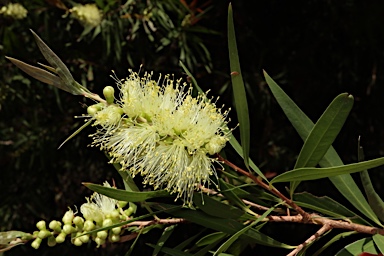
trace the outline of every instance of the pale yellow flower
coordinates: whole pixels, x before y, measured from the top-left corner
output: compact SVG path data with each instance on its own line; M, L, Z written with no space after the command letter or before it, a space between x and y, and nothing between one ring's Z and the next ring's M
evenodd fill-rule
M1 7L0 12L0 14L5 15L3 16L11 17L15 19L24 19L27 15L28 12L21 4L17 3L10 3L5 6Z
M102 19L102 11L97 8L96 4L90 4L80 5L80 4L75 6L69 10L73 17L79 21L84 27L95 27L99 25L101 23Z
M80 211L85 219L88 220L93 220L97 222L95 223L102 223L104 219L110 216L118 206L118 201L116 200L95 192L91 197L92 198L87 198L87 203L82 204L80 208ZM104 182L103 186L107 187L111 187L109 183L108 182Z
M199 189L201 185L210 184L210 175L216 175L214 163L218 160L209 156L220 152L230 138L230 131L227 127L226 119L228 112L222 113L221 109L216 107L215 103L207 99L205 94L201 94L195 98L191 95L193 90L179 79L175 81L166 75L163 80L153 81L151 74L147 73L142 77L131 71L131 75L125 80L119 81L120 97L118 104L124 113L112 132L105 133L105 126L92 136L94 140L93 144L108 152L112 158L111 162L117 162L122 165L122 169L128 171L133 175L140 174L144 176L144 183L151 185L156 189L165 189L171 193L176 193L178 198L182 197L185 204L191 205L194 191Z

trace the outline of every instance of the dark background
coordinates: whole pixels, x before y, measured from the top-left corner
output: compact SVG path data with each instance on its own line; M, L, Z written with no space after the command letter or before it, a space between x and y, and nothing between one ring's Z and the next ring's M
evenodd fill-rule
M354 96L355 104L346 123L333 145L345 163L356 162L357 140L360 135L367 159L383 156L384 130L383 110L384 104L384 3L380 1L276 1L232 1L237 42L243 77L247 87L251 124L251 157L264 173L272 176L291 169L302 145L301 140L273 98L264 81L262 70L267 72L314 122L338 94L348 92ZM85 135L92 133L93 128L88 128L57 151L58 146L81 124L81 120L72 118L86 112L82 105L90 102L79 97L51 89L24 74L3 58L5 54L30 63L44 62L35 45L28 29L32 28L72 69L76 80L81 80L88 70L79 68L84 59L93 66L94 80L87 82L87 86L100 95L102 88L113 83L110 70L114 69L120 78L126 76L128 67L138 71L139 64L144 63L144 69L184 76L171 49L154 54L140 42L133 42L130 51L142 53L144 57L134 56L135 67L131 67L123 57L119 62L113 54L106 56L100 40L72 43L81 32L81 27L72 26L70 30L65 30L65 20L61 19L63 11L48 3L56 1L23 1L24 5L32 7L41 14L30 14L27 24L13 22L3 19L0 23L3 46L0 55L1 78L0 103L0 167L0 229L6 229L33 231L35 223L40 220L60 219L68 206L79 205L92 193L80 183L85 181L99 183L114 179L118 187L122 185L113 167L106 163L103 153L96 149L87 146L91 140ZM217 35L205 34L200 36L211 54L213 71L208 73L202 66L195 66L193 74L204 91L211 89L210 95L220 95L219 102L232 107L227 41L226 37L228 1L216 0L208 2L213 8L198 22L201 26L218 31ZM34 250L28 246L20 246L4 255L123 255L130 243L101 249L60 245L53 248ZM315 232L317 227L304 225L275 223L262 230L277 240L290 244L299 244ZM348 206L327 179L301 183L298 191L308 191L319 196L327 195ZM161 231L153 230L149 234L143 235L136 247L138 255L150 255L152 250L144 243L157 241ZM288 251L257 246L248 250L251 255L286 255ZM375 187L381 196L384 190L382 168L369 171ZM192 225L178 226L179 236L175 236L174 245L199 228ZM325 255L331 255L347 244L364 236L360 235L336 243ZM313 251L326 242L325 238L312 246ZM236 125L235 111L231 110L231 125ZM197 6L203 6L206 1L196 1Z

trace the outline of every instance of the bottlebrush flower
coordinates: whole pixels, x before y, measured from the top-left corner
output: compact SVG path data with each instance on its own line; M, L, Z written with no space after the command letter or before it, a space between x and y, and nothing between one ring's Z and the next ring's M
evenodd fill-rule
M84 27L94 27L98 26L101 22L102 18L102 13L97 7L95 4L87 4L83 5L79 4L70 9L70 12L74 18L78 20Z
M5 15L3 16L11 17L15 19L24 19L27 15L28 12L21 4L17 3L9 3L9 4L0 8L0 14Z
M224 147L230 136L231 132L227 127L226 117L229 111L222 112L221 108L217 108L215 103L208 99L205 94L200 94L196 98L192 97L192 88L178 80L174 81L169 75L162 80L154 81L151 74L145 73L142 78L136 73L131 71L130 76L125 80L118 81L118 86L120 90L120 99L117 103L119 106L118 111L124 111L119 122L115 121L113 128L107 129L108 122L102 123L100 117L96 122L102 126L93 136L93 144L108 152L112 158L111 162L116 162L122 164L122 169L130 172L132 176L140 174L144 177L144 184L152 185L156 189L165 189L171 193L177 193L176 199L182 197L185 204L191 205L194 191L199 189L200 185L209 184L211 175L216 175L214 163L218 160L209 156L218 153Z

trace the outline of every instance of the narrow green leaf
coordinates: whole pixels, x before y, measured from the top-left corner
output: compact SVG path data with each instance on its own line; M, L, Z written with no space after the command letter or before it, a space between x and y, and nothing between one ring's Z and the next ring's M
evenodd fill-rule
M231 235L244 228L244 225L232 219L228 219L218 218L208 215L200 211L195 210L187 209L174 210L174 206L172 205L156 203L151 203L147 203L156 209L166 210L168 208L172 210L170 214L177 217L186 219L197 224L214 230L223 232ZM282 248L291 249L295 248L295 246L291 246L277 241L270 237L260 232L253 228L252 228L243 233L244 238L249 239L254 242L263 245Z
M314 125L313 123L305 114L276 83L264 70L264 75L271 91L287 117L304 142L305 141ZM355 207L367 217L379 225L382 225L369 205L363 194L353 179L350 174L344 174L342 175L329 177L330 180L342 195ZM320 167L327 167L344 165L342 161L332 146L327 152L319 163Z
M170 196L168 192L164 190L151 191L147 192L134 192L118 189L103 186L95 184L83 182L83 185L94 191L107 196L114 199L123 201L132 202L142 202L148 199L159 197L165 197Z
M354 101L352 96L346 93L342 93L334 99L316 123L306 139L297 159L294 169L305 167L315 167L323 157L336 138L344 124L352 108ZM292 181L290 187L291 198L300 181Z
M213 256L216 256L223 252L225 252L240 236L250 229L255 225L265 218L267 216L274 210L277 205L273 207L272 207L263 213L260 217L250 224L237 232L234 234L217 249Z
M153 252L152 255L155 256L158 254L165 243L169 238L173 232L175 228L178 225L174 225L164 228L163 232L161 236L157 242L156 244L157 246Z
M366 225L370 225L370 223L363 219L358 215L352 211L348 209L343 205L332 199L326 196L318 197L306 192L298 193L293 196L294 200L299 206L307 208L323 214L327 216L343 219L347 219L352 222L361 224Z
M16 66L29 75L38 80L44 83L51 85L68 92L71 93L71 91L63 84L62 84L61 80L58 76L40 68L33 66L19 60L9 57L5 57L9 60Z
M219 241L225 237L229 235L228 234L221 232L215 232L210 234L209 234L203 237L198 241L196 243L197 246L202 247L200 246L205 246L216 242Z
M175 249L166 247L160 247L160 246L147 243L147 245L155 249L160 248L160 251L168 254L172 256L192 256L192 254Z
M370 168L374 168L380 166L384 164L384 157L375 159L361 162L345 165L332 167L320 168L308 167L295 169L281 174L277 176L271 180L271 184L279 182L297 181L314 180L333 176L358 172Z
M380 251L380 253L384 254L384 236L379 234L377 234L372 237L375 244L379 249Z
M374 212L381 221L384 221L384 203L380 196L377 194L374 188L367 170L363 170L360 174L360 178L368 200L369 204ZM364 159L364 154L363 149L360 145L360 139L359 137L358 146L358 161L363 161Z
M248 213L253 216L257 215L252 211L250 210L248 206L246 206L244 202L237 196L233 189L236 187L231 184L227 183L224 180L220 179L219 180L221 191L221 193L229 200L236 205L240 207L243 211Z
M75 81L72 75L67 67L61 60L44 42L33 30L30 30L34 37L37 45L44 57L48 62L55 70L55 73L60 77L62 86L65 86L65 90L75 95L81 95L85 92L90 93L90 91Z
M68 141L72 138L76 136L79 133L85 128L92 123L93 120L90 119L73 133L62 143L60 145L58 148L59 149Z
M373 241L370 237L368 238L364 238L356 241L346 246L338 252L335 256L355 256L360 254L363 252L365 252L373 254L377 254L379 253L376 249Z
M318 250L312 255L315 256L320 256L322 252L326 249L331 245L341 239L347 237L351 235L357 234L357 232L355 231L350 231L348 232L344 232L336 235Z
M244 162L247 168L249 167L249 161L248 163L250 144L250 126L248 108L247 99L241 72L239 58L237 48L235 32L232 11L232 7L229 3L228 14L228 39L229 55L231 75L232 85L233 89L233 93L237 116L240 126L240 139L243 151L243 156Z
M244 212L237 208L226 204L221 203L221 202L201 193L195 193L193 200L197 207L207 214L220 218L224 218L237 219L241 217L244 213Z

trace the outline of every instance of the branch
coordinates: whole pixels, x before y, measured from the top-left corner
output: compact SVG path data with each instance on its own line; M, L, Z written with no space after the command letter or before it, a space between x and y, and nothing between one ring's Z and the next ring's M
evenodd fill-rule
M255 176L248 172L240 168L226 159L217 154L218 159L235 170L236 171L248 177L253 180L256 184L269 191L277 196L281 199L287 204L299 213L303 218L304 223L309 222L311 217L310 214L305 211L299 206L290 199L288 198L275 188L270 186Z

